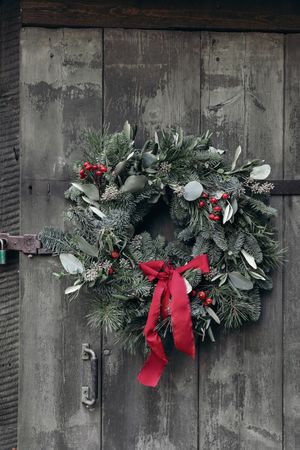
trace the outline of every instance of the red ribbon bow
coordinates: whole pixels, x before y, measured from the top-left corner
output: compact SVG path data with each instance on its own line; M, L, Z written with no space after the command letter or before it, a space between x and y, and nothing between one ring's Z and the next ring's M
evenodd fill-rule
M170 314L172 323L173 336L175 347L193 358L195 357L195 345L192 327L190 304L184 279L181 274L190 269L199 269L205 273L210 272L207 254L203 254L196 257L187 264L176 269L170 265L166 265L161 259L138 264L140 268L151 282L158 279L154 292L147 319L144 334L151 351L149 356L138 376L139 382L147 386L155 387L158 383L162 373L168 361L164 349L161 339L156 330L156 326L161 313L163 320Z

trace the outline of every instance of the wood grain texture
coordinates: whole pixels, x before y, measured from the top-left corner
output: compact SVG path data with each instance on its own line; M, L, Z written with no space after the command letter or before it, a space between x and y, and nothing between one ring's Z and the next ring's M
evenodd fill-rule
M257 324L250 324L242 330L228 334L222 332L217 337L217 343L204 346L200 361L200 448L250 450L254 448L265 449L282 449L282 394L282 371L281 362L282 332L281 277L280 272L276 276L274 290L263 302L262 316ZM217 147L233 150L241 143L245 153L244 158L257 157L266 157L274 167L274 175L281 178L282 170L283 55L283 37L274 35L228 33L202 33L202 110L203 114L202 127L217 130L213 141ZM276 205L281 212L281 200L277 200Z
M38 232L45 224L63 228L62 212L65 208L64 191L68 184L73 162L80 154L80 134L85 127L100 128L102 107L102 32L97 30L59 30L28 29L22 30L21 49L22 66L21 77L22 208L21 213L21 231ZM31 259L21 257L21 324L19 426L18 449L81 450L88 445L89 449L96 450L100 448L101 421L99 404L94 411L87 411L81 403L81 385L88 383L88 364L81 361L81 344L88 341L96 352L100 353L100 335L92 332L86 326L87 301L83 298L70 304L63 293L63 284L51 274L59 269L59 262L51 256Z
M284 450L292 450L300 447L300 344L299 340L300 332L300 316L298 304L299 278L299 266L298 262L300 249L299 241L300 227L300 196L286 198L284 206L284 244L287 249L287 261L284 268L284 284L283 288L284 310L284 339L283 344L284 354L283 367L284 435ZM299 125L300 113L299 97L300 93L300 36L296 35L286 36L285 83L285 128L284 151L284 177L290 179L299 179L300 171L299 149L300 139L300 129Z
M104 121L110 124L112 130L118 130L127 118L132 124L137 123L139 130L137 140L139 144L158 124L164 127L173 124L180 124L188 131L199 132L200 106L200 39L198 33L111 30L105 30L104 38L104 91L105 95L104 114ZM139 354L131 358L122 350L118 350L112 343L111 337L107 336L104 341L104 348L108 350L103 363L103 450L125 450L129 449L144 450L160 449L171 450L197 450L197 416L198 412L197 397L197 363L175 352L162 378L158 388L154 389L143 387L135 380L145 358ZM166 221L160 222L160 217L153 211L151 225L151 232L164 231Z
M19 48L19 34L20 26L18 1L11 1L3 0L0 4L0 230L12 233L19 233L19 193L20 189L19 172ZM16 445L17 439L18 380L19 304L19 261L17 255L9 255L7 266L0 266L0 345L1 349L0 356L0 446L1 450L9 450Z
M105 1L89 0L22 0L22 24L42 26L113 27L128 28L162 28L238 30L300 31L300 8L297 0L266 0L262 2L227 0L213 2L209 0L202 1L190 0L186 3L179 0L166 0L162 2L151 0L141 0L137 1L127 0L109 0Z

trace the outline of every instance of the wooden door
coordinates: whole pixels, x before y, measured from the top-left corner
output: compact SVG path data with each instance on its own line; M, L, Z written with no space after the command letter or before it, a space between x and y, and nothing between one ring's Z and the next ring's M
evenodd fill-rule
M148 389L136 383L136 376L142 364L142 354L131 357L113 345L111 337L87 329L85 299L69 304L63 294L63 285L51 275L58 265L52 257L21 258L21 351L18 449L93 450L254 450L300 449L300 382L299 371L300 349L298 341L300 312L296 302L299 217L299 198L277 198L272 201L279 211L277 225L282 243L293 242L285 269L276 273L273 292L264 299L262 316L258 323L249 325L238 331L217 333L217 342L202 344L195 362L175 353L157 389ZM298 118L299 74L299 35L250 33L195 32L109 29L57 29L27 28L21 32L21 170L22 191L21 226L23 232L36 232L45 225L63 226L62 212L65 205L63 194L71 175L71 163L80 156L80 132L84 127L100 128L109 123L111 130L118 130L126 119L139 126L138 142L158 125L179 124L188 132L198 133L208 128L214 131L213 143L218 147L233 150L239 144L243 146L245 158L262 157L272 164L274 179L292 179L298 176L299 164L295 151L300 140ZM89 342L101 357L99 404L93 411L87 411L80 403L81 384L89 376L80 357L82 342Z

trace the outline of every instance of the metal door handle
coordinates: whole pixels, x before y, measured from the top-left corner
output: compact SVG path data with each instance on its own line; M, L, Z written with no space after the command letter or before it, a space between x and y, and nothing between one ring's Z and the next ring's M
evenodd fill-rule
M89 344L82 344L82 360L90 360L91 374L91 389L87 386L82 386L81 401L86 407L90 407L95 405L98 397L98 358L94 351L91 349Z

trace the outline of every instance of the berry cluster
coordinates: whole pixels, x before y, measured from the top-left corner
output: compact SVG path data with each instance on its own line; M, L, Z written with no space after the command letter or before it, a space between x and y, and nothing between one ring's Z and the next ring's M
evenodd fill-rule
M209 195L205 192L203 192L201 197L205 200L200 200L198 204L200 208L204 208L204 207L208 206L208 202L212 207L213 212L211 212L208 216L209 219L216 222L221 220L221 218L220 214L222 211L222 207L218 205L217 206L218 200L216 197L213 197L209 198ZM230 197L228 193L223 193L221 197L222 200L226 200Z
M120 254L117 250L113 250L111 253L112 260L113 259L118 259L120 255ZM108 270L108 272L107 272L109 276L113 274L114 272L112 265L111 265Z
M202 290L197 292L198 291L193 290L191 293L194 297L198 297L201 301L204 307L205 307L209 306L213 304L213 299L207 296L206 292Z
M85 161L83 165L79 172L80 179L84 179L87 177L88 173L92 173L93 174L97 177L99 177L103 176L104 173L107 172L107 167L103 164L92 164L88 161Z

